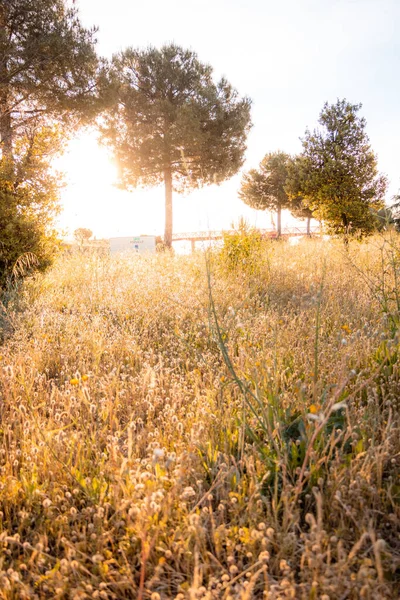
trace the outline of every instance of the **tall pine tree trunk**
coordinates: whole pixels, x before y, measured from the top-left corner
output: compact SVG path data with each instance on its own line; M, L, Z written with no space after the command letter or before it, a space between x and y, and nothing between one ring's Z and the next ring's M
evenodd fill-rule
M307 217L307 226L306 233L307 231L307 236L310 236L311 232L310 227L311 221L311 217L309 217L311 216Z
M279 238L281 235L281 214L282 210L280 205L277 209L277 237Z
M173 216L172 193L172 173L170 167L166 167L164 170L165 198L165 225L164 242L167 248L172 248L172 238Z

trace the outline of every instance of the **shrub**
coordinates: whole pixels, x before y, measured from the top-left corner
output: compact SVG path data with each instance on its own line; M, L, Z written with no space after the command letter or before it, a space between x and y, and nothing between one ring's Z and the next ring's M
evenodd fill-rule
M15 192L7 182L0 180L0 289L4 289L14 281L31 273L35 270L43 271L49 266L57 244L54 234L46 232L46 225L34 214L25 208L26 203L23 191Z
M223 246L219 254L220 263L229 271L240 271L249 274L254 274L258 273L265 257L266 249L261 233L257 229L250 227L242 218L239 223L236 229L232 232L224 232L223 239Z

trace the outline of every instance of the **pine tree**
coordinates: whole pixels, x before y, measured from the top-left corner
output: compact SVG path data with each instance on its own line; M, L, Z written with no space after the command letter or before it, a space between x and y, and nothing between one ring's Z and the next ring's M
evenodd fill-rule
M290 160L290 156L283 152L268 153L261 162L258 169L253 169L243 175L239 197L247 204L253 208L260 210L265 210L276 211L277 215L277 232L278 238L281 234L281 214L283 209L290 207L290 202L287 194L285 188L288 172L288 167Z
M64 118L64 125L74 125L89 114L94 114L98 69L98 60L95 50L95 29L87 30L81 26L75 9L67 7L65 0L0 0L0 134L2 155L12 159L13 143L27 125L55 118L59 121Z
M180 192L193 189L205 184L219 183L235 174L242 165L246 138L250 125L250 99L241 97L224 78L214 84L212 77L212 67L200 62L195 53L172 44L158 49L150 48L145 51L129 49L113 57L112 88L114 92L114 107L107 113L103 130L103 138L113 149L120 168L121 185L128 189L138 185L151 186L165 183L165 243L168 248L172 243L173 216L172 201L173 190Z
M368 233L374 229L376 221L373 212L382 207L387 184L386 177L378 173L376 156L372 150L365 130L367 122L357 114L361 108L361 104L354 105L344 100L338 100L334 105L326 103L320 115L319 122L322 127L311 132L307 130L303 141L300 186L297 191L304 197L304 201L320 220L324 221L331 231L346 234L353 232Z
M74 231L74 237L78 244L81 249L85 243L87 244L92 236L93 236L93 231L87 228L79 228Z

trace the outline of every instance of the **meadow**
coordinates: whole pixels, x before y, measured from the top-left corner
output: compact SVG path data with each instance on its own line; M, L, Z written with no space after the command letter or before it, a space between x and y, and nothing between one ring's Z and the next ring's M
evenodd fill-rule
M249 600L253 598L314 600L395 599L400 594L400 374L398 365L400 302L400 239L394 232L345 246L339 240L303 240L297 245L259 239L256 234L242 232L230 238L222 249L187 256L113 257L77 254L60 257L48 273L28 280L3 306L0 357L0 599L26 599Z

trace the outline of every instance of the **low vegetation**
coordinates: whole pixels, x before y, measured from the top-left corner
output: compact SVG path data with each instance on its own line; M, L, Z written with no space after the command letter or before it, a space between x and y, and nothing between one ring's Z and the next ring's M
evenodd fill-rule
M294 247L285 242L267 242L241 232L218 251L187 256L160 254L153 257L114 258L76 254L61 257L47 274L25 282L23 294L4 309L0 372L0 599L217 599L389 599L398 597L400 577L399 478L400 465L398 333L400 302L397 282L400 266L400 244L396 233L348 245L336 241L304 240Z

